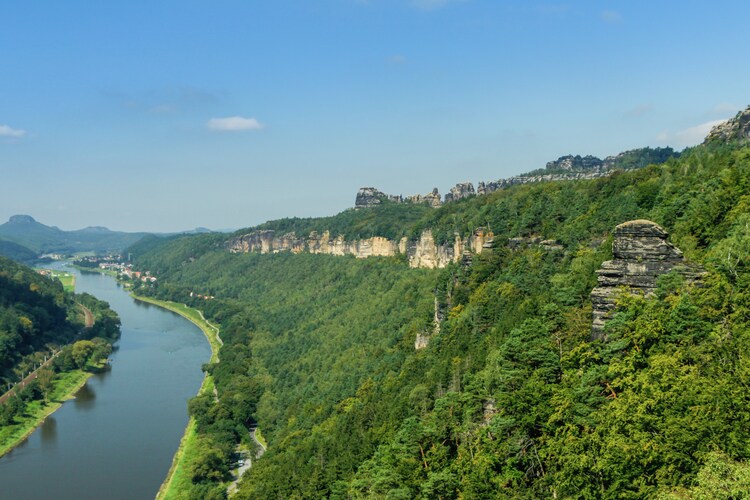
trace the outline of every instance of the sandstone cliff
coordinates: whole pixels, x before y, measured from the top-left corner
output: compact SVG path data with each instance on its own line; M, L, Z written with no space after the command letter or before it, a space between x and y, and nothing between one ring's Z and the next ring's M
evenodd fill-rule
M447 203L455 201L475 195L474 185L470 182L456 184L445 196L445 203Z
M658 277L673 270L677 271L690 280L698 279L699 273L686 265L681 251L667 241L668 233L656 223L645 220L634 220L619 225L615 228L613 246L613 260L604 262L598 272L598 284L591 292L593 311L592 338L600 338L604 336L604 325L614 309L617 296L621 289L625 289L630 293L651 296L656 289L656 282Z
M423 231L418 239L411 241L405 238L395 241L384 237L376 236L370 238L347 241L343 235L332 237L328 231L321 233L313 232L306 238L300 237L293 233L278 234L272 230L255 231L228 240L226 245L229 251L235 253L255 252L265 254L283 252L325 254L340 256L351 255L361 259L376 256L386 256L406 255L411 268L442 268L453 262L460 261L466 252L479 253L493 247L493 234L479 227L470 237L463 239L457 234L452 241L442 244L436 242L430 229Z
M401 203L405 200L399 195L388 195L380 191L373 187L362 187L358 192L355 201L355 208L362 208L376 206L381 204L383 200L389 200L397 203Z
M735 117L714 127L705 139L704 144L713 143L723 143L737 141L745 142L750 140L750 105L745 110L738 112Z
M437 188L433 188L433 189L430 193L423 195L418 194L412 195L406 197L406 201L409 202L419 204L426 204L434 208L439 208L442 204L441 197Z
M364 187L359 190L355 202L355 207L361 208L379 205L384 199L399 203L425 203L433 207L439 207L444 203L452 202L475 195L482 196L507 187L523 184L572 180L593 179L607 176L618 170L627 170L639 168L652 164L658 164L680 155L671 148L653 148L647 147L627 151L603 159L593 156L567 155L546 163L546 168L521 175L489 182L479 182L475 191L472 182L459 183L449 190L442 202L437 187L429 194L403 197L399 195L387 195L372 187ZM744 131L744 138L750 134L750 108L748 108L748 115L742 120L735 118L744 125L738 128ZM728 128L735 130L737 126Z

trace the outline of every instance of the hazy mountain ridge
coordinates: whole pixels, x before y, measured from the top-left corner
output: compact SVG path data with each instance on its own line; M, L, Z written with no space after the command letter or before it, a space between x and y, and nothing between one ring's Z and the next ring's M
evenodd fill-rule
M70 254L79 252L110 253L121 253L128 247L141 240L144 236L151 235L162 237L172 236L180 234L203 234L215 232L204 227L199 227L181 232L165 233L130 232L114 231L102 226L89 226L82 229L70 231L62 230L56 226L49 226L39 222L29 215L12 215L8 221L0 226L0 254L22 261L31 261L41 254L51 253L60 254Z
M131 233L112 231L102 226L91 226L83 229L71 231L64 231L55 226L48 226L37 221L29 215L13 215L8 221L0 226L0 238L10 241L23 246L34 252L41 254L45 253L108 252L118 252L142 238L146 233Z

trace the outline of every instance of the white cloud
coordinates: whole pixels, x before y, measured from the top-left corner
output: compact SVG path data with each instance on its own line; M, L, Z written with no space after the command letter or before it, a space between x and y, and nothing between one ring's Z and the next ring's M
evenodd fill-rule
M601 12L601 17L605 22L612 23L617 23L622 21L623 19L622 15L619 12L611 10L605 10Z
M4 137L14 139L18 139L26 135L26 131L19 129L15 129L7 125L0 125L0 137Z
M645 104L640 104L626 111L625 116L629 118L639 118L646 115L650 113L654 110L654 105L647 103L643 103Z
M260 130L264 128L264 125L254 118L246 118L238 116L232 116L234 117L218 118L212 118L207 123L207 127L212 130L219 131L232 131L255 130Z
M672 133L668 131L663 131L656 136L656 140L661 143L668 143L673 146L678 148L682 148L696 145L702 142L711 130L714 127L726 121L727 120L713 120Z

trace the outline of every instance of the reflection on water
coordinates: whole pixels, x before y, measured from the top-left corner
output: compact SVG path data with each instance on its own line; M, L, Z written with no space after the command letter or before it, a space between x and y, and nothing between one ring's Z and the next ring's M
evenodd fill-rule
M96 397L96 393L92 387L88 383L82 387L76 395L74 400L74 404L77 410L89 410L93 408Z
M54 444L57 440L57 421L52 415L45 420L40 429L40 436L43 443L47 446Z

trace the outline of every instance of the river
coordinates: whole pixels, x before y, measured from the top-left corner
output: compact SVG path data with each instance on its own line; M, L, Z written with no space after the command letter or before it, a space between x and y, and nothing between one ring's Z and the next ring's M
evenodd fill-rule
M168 471L187 422L187 400L196 394L202 381L201 365L210 359L210 347L199 328L179 315L151 305L135 301L110 276L74 271L76 275L76 292L87 292L109 303L122 320L122 335L111 358L111 370L92 376L72 401L68 401L31 435L28 440L0 460L0 497L4 499L153 499Z

